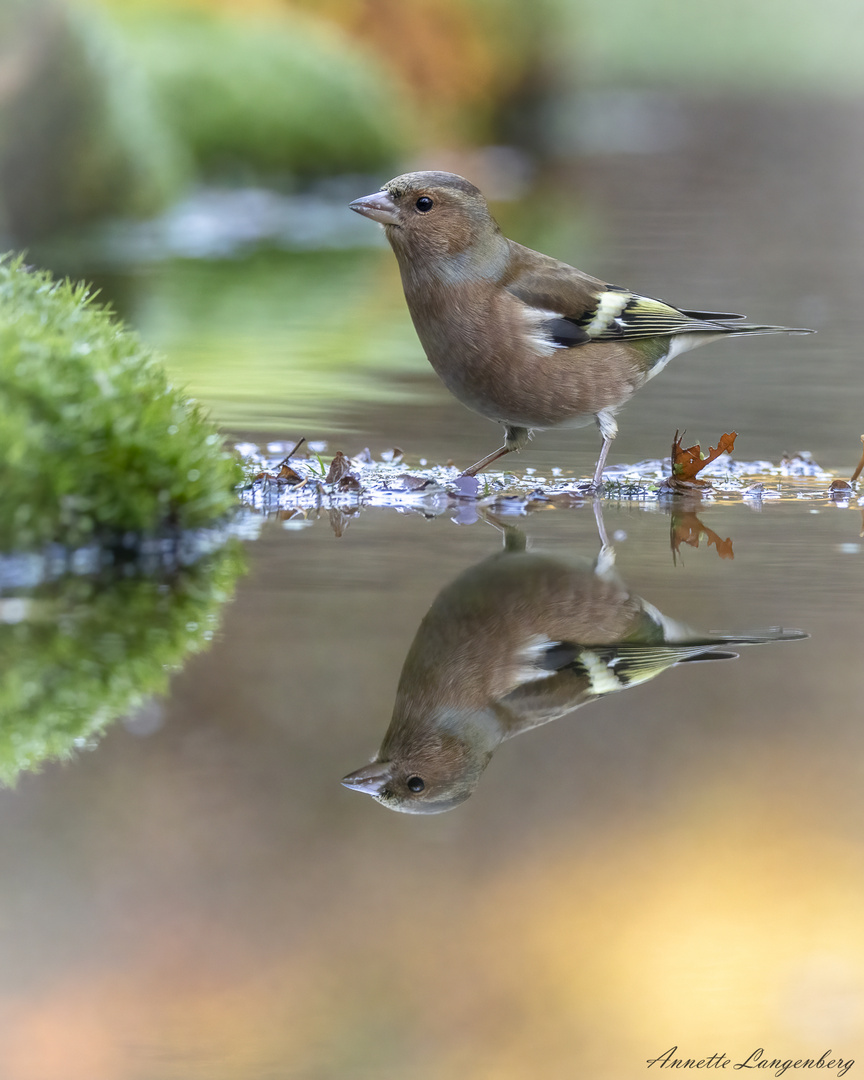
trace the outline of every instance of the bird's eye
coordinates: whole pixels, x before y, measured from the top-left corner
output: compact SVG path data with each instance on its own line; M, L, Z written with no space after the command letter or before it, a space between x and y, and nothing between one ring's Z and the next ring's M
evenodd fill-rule
M407 779L407 788L414 793L419 793L423 791L425 787L423 779L418 776L412 776Z
M433 200L427 196L422 196L416 200L415 206L417 210L423 213L425 213L432 209L433 205Z

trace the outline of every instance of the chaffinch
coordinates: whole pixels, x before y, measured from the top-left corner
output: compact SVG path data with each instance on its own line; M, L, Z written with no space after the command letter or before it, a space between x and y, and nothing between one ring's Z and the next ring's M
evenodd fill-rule
M505 444L463 472L470 477L505 454L523 449L533 429L585 425L596 419L603 441L591 487L599 489L610 445L617 432L615 413L637 390L663 369L674 356L720 337L775 333L811 333L808 329L742 323L738 314L678 309L662 301L612 285L504 237L478 188L459 175L431 171L403 174L386 183L381 190L351 203L349 208L382 224L398 261L407 303L417 332L430 363L449 390L467 407L505 426Z
M596 561L527 551L523 532L508 526L504 550L470 568L442 590L423 619L404 662L391 721L375 760L342 779L344 786L369 794L389 809L411 813L436 813L451 809L470 796L497 746L503 741L561 717L608 694L635 687L679 663L736 658L727 647L806 638L802 631L776 628L749 635L706 635L670 618L628 590L614 570L614 550L605 542Z

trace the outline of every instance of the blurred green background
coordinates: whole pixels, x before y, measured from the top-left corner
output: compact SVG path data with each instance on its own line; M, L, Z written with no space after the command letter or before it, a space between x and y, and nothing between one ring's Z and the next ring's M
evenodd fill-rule
M439 448L434 432L475 427L432 380L408 319L392 261L381 252L381 231L346 211L345 204L405 169L431 167L459 170L482 186L509 235L626 285L685 304L741 310L769 321L822 325L845 300L853 237L845 227L857 174L864 68L861 59L862 8L849 0L831 0L817 9L801 2L731 0L704 8L673 0L603 4L596 0L416 0L25 0L0 0L0 248L26 249L35 264L96 283L104 298L166 354L171 373L236 433L283 437L312 430L321 435L375 428L358 413L372 402L441 405L445 414L427 427L429 453L453 457L452 430ZM826 359L824 339L800 346L767 342L760 356L790 355L789 386ZM769 420L751 454L777 458L789 437ZM792 431L806 423L809 404L791 391L787 416ZM740 406L735 377L718 384L720 406ZM805 440L828 456L836 450L826 427ZM693 398L689 371L706 371L699 362L679 367L683 400ZM804 248L822 275L807 277L795 259ZM628 458L648 457L643 435L640 444L617 444ZM479 445L497 436L480 423ZM679 423L702 424L699 411Z

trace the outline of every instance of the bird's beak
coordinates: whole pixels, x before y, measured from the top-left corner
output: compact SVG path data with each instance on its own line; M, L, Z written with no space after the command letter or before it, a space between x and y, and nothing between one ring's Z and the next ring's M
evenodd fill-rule
M341 783L348 788L375 796L379 795L391 778L390 763L376 761L349 774L342 779Z
M384 191L379 191L349 203L349 208L360 214L384 225L398 225L397 207L388 194Z

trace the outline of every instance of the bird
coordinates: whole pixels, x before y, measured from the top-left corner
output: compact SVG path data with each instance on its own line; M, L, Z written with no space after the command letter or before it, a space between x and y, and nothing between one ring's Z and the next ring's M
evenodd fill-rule
M471 795L499 743L562 717L581 706L648 681L677 664L737 658L730 647L807 638L801 630L776 628L749 634L707 635L667 616L628 589L616 572L614 551L601 527L602 545L596 559L528 550L525 534L515 526L504 527L504 548L465 571L439 593L420 625L403 664L390 725L372 762L343 777L342 785L370 795L390 810L418 814L440 813L458 806Z
M460 474L471 477L504 455L523 449L534 430L584 426L596 420L603 442L589 490L600 491L607 455L617 432L616 411L676 355L719 338L775 333L803 334L815 332L806 328L748 324L740 314L684 309L607 282L506 238L490 213L482 192L465 177L443 171L419 171L396 176L378 191L349 203L350 209L381 224L397 259L408 308L426 356L443 383L466 407L504 426L504 444Z

